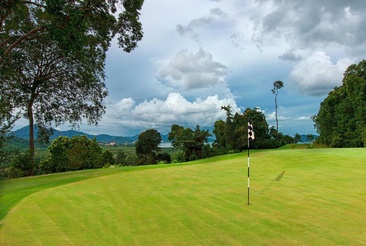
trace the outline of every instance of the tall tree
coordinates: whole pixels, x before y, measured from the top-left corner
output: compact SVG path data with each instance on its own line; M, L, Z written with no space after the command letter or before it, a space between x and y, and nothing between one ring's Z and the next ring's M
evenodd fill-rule
M222 106L221 109L226 111L226 117L227 115L226 122L226 147L230 149L233 149L235 144L234 133L235 130L234 117L231 111L231 105L227 105L229 106Z
M220 153L225 153L227 150L227 143L226 126L227 128L226 122L222 120L219 120L214 123L213 135L214 133L215 139L213 145L218 151Z
M296 143L300 142L302 138L300 134L298 133L296 133L293 138L294 143Z
M84 118L91 124L96 124L104 112L104 107L102 103L107 94L104 81L104 64L105 58L104 54L95 49L94 45L90 44L89 48L84 47L84 52L88 51L88 55L84 54L78 59L73 59L64 55L55 42L45 37L42 39L35 39L19 45L5 58L4 62L0 64L0 78L2 82L0 86L2 93L10 94L14 96L10 99L12 105L26 117L29 121L30 134L29 138L30 156L32 161L34 157L34 125L38 125L40 138L47 139L47 134L53 133L48 130L52 123L59 125L67 121L75 125Z
M362 147L366 146L366 138L365 140L366 127L366 60L362 60L358 64L354 64L348 67L344 74L343 82L341 86L331 91L321 104L318 114L313 119L319 136L316 141L320 143L329 145L332 147Z
M273 83L273 89L271 90L272 92L275 96L275 115L276 123L277 137L277 141L278 139L278 105L277 100L279 88L280 90L284 85L282 81L278 80Z
M20 109L25 117L29 119L30 129L30 147L31 161L34 157L34 133L33 126L35 122L44 136L52 133L46 129L52 122L57 125L68 121L74 126L85 117L90 124L96 124L104 112L102 101L107 94L104 82L105 77L104 70L106 52L113 37L117 36L120 47L129 52L137 46L137 42L142 39L142 29L139 20L139 13L144 0L96 0L92 1L46 0L35 0L25 1L18 0L2 2L0 10L0 69L1 91L2 95L12 95L11 115L15 115L15 109ZM117 5L121 6L122 11L117 15Z
M76 55L78 50L82 49L88 39L92 38L104 49L108 47L113 37L117 36L119 46L128 52L135 48L138 42L142 37L142 28L139 19L140 11L143 4L143 0L95 0L91 1L77 0L30 0L26 1L20 0L6 0L1 2L0 13L0 63L16 47L40 36L46 36L50 37L55 41L65 54ZM117 9L122 11L117 14Z

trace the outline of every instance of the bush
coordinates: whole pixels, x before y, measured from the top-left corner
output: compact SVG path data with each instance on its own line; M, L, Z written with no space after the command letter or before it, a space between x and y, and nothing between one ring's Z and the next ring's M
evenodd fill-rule
M27 152L17 154L12 160L11 162L11 166L15 168L23 171L23 175L21 176L24 176L24 173L29 173L27 174L31 175L33 171L33 167L32 162L30 157L30 153L29 151L25 151Z
M184 153L183 151L179 151L175 153L172 156L172 163L180 163L185 162L185 158Z
M119 150L115 159L115 163L119 165L125 166L127 165L127 161L126 160L127 156L123 151Z
M158 164L161 164L163 161L163 164L167 164L171 163L171 156L167 153L159 153L158 155L157 153L157 158Z
M137 160L136 156L130 155L129 154L126 158L126 166L136 166L137 164Z
M113 165L115 162L115 158L114 160L113 153L111 151L107 150L103 152L101 158L101 163L103 164L103 168L105 165Z
M53 169L52 163L50 159L43 159L45 160L41 160L38 166L36 173L39 174L47 174L55 172L54 171L54 167Z
M9 166L11 167L5 169L4 172L4 176L10 178L18 178L23 177L25 176L25 172L22 170L13 166Z

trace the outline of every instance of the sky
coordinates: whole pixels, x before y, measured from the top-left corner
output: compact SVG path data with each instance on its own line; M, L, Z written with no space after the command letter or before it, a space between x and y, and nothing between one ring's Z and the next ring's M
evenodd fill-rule
M366 14L366 2L362 0L186 0L145 0L140 18L143 28L144 36L137 48L130 53L125 53L114 42L107 54L106 67L106 85L110 93L105 100L106 113L97 126L90 126L85 123L80 124L79 130L92 134L106 134L122 136L132 136L148 129L156 129L162 134L168 134L173 123L194 129L198 125L203 129L212 129L215 121L226 118L226 112L220 108L231 104L233 113L241 113L247 108L260 108L270 126L275 126L275 105L274 96L271 91L274 81L281 80L285 85L278 93L278 109L279 131L292 136L296 133L303 134L316 134L313 122L310 117L318 113L320 104L334 87L342 84L343 74L349 65L357 63L366 57ZM58 128L64 130L69 127L65 125Z

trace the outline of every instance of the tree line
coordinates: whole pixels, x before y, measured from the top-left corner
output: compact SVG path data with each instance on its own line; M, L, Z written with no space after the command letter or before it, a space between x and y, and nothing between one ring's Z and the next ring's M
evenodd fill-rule
M120 150L115 155L109 150L103 150L95 138L91 140L85 136L77 136L70 138L63 136L54 139L47 149L47 153L44 157L32 163L29 151L23 151L12 157L9 165L3 166L0 170L0 176L7 177L19 177L23 176L43 174L108 167L112 165L129 166L140 165L161 164L180 163L230 153L240 152L248 148L247 143L247 123L249 118L254 126L255 140L250 147L255 149L274 148L290 143L294 143L300 141L301 136L297 134L293 137L277 132L274 127L269 127L267 122L263 113L257 109L246 109L243 114L238 113L232 114L230 105L221 108L226 111L226 120L219 120L214 123L213 135L207 130L201 129L199 124L193 129L175 124L171 125L171 129L168 135L168 140L172 143L173 150L171 154L164 152L159 146L162 140L161 135L156 129L149 129L139 134L135 147L135 155L127 154ZM209 143L209 137L214 136L215 139L213 143Z
M248 134L247 123L249 118L254 126L255 140L250 147L256 149L276 148L286 144L299 142L302 138L298 133L293 137L280 133L273 127L269 127L264 115L260 110L247 108L243 114L238 113L232 114L230 105L221 107L226 111L226 120L219 120L214 123L213 136L209 131L201 129L199 125L193 129L175 124L172 125L168 137L175 151L173 155L169 157L163 158L163 155L159 154L160 150L159 145L161 141L160 133L156 130L150 129L143 132L139 135L136 145L136 152L138 165L155 164L164 161L169 164L169 159L173 162L185 162L224 154L240 152L248 148ZM208 140L212 135L215 139L213 143L209 143Z

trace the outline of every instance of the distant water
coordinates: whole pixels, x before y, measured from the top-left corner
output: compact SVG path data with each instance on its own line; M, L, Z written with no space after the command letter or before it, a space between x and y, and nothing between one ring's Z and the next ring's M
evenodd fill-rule
M168 142L162 142L164 143L160 143L158 147L163 148L173 148L172 143ZM212 146L212 143L214 142L209 142L210 146Z
M164 143L160 143L158 147L163 148L172 148L173 147L171 143L169 142L162 142Z

